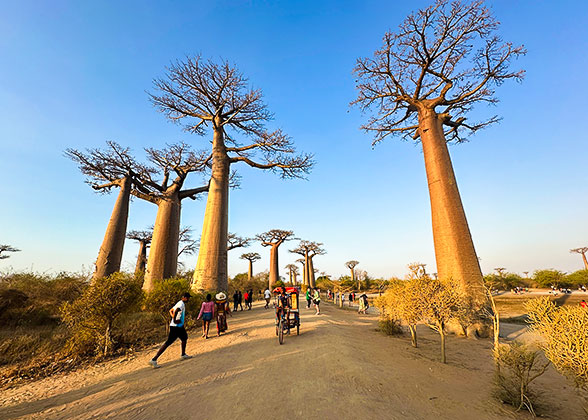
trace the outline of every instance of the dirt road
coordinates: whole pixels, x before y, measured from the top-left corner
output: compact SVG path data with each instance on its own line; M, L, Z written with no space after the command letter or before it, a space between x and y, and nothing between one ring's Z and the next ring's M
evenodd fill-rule
M252 311L239 312L229 319L228 335L203 340L197 331L191 331L187 352L195 356L191 360L179 361L179 343L174 344L160 359L161 368L154 370L146 365L156 348L136 354L129 359L116 360L94 367L46 379L2 392L0 399L0 419L7 419L246 419L348 419L485 419L526 418L494 401L490 395L492 372L489 341L449 337L448 342L448 365L438 363L438 338L425 328L421 330L420 349L412 349L408 338L391 338L376 332L377 320L373 315L362 316L326 304L321 315L316 317L313 310L302 309L301 336L286 336L284 345L279 345L275 335L273 312L256 303ZM550 418L580 418L581 412L567 383L552 370L538 382L539 388L547 389L546 403L549 407Z

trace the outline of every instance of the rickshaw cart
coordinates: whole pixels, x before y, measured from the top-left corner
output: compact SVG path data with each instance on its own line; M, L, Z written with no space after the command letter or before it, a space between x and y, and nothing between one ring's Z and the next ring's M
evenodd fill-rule
M300 325L299 302L299 291L297 287L286 287L285 290L290 308L287 308L286 314L282 310L280 318L276 323L276 335L278 336L279 344L283 344L284 338L284 330L289 334L291 329L295 327L296 329L296 335L299 335ZM281 287L277 287L273 292L278 297L282 289Z

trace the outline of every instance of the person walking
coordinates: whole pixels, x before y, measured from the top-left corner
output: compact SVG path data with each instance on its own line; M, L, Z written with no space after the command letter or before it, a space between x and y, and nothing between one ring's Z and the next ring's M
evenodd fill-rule
M248 290L246 290L243 296L245 303L245 308L247 308L248 310L249 294Z
M202 317L203 327L203 333L202 337L208 340L208 337L210 322L213 318L215 311L215 306L213 301L212 303L212 298L211 294L207 294L206 301L202 303L201 307L200 312L197 319L200 320Z
M240 308L241 311L243 311L243 307L242 305L243 299L243 295L241 291L239 289L238 294L238 304Z
M310 309L311 307L311 288L309 287L306 292L306 293L307 309Z
M249 310L253 309L252 308L253 296L253 289L250 289L249 292L249 298L248 302Z
M215 296L215 310L216 314L217 334L219 336L228 329L227 318L227 314L232 315L230 309L230 305L225 294L222 291Z
M238 307L238 300L239 294L238 296L238 291L235 291L233 295L233 299L234 305L233 312L236 312Z
M320 314L320 303L321 299L319 290L316 288L314 289L313 302L315 306L316 310L315 316Z
M265 293L264 291L264 296L266 303L264 307L264 309L268 309L269 308L269 304L271 299L271 293L269 289L270 288L266 288Z
M587 308L588 306L585 300L583 299L580 304L581 307L583 308Z
M159 368L160 366L157 362L157 360L170 345L178 338L181 340L181 354L180 358L184 360L192 357L186 354L187 334L184 325L186 308L185 304L191 297L190 293L186 292L176 304L171 308L169 312L172 318L170 324L168 337L165 343L160 348L154 357L148 363L154 368Z

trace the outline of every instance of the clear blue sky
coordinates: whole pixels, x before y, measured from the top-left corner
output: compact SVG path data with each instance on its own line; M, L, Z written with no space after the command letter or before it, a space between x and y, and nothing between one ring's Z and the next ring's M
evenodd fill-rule
M116 195L94 195L73 163L62 156L65 148L100 147L112 139L142 154L142 148L184 139L197 147L205 146L208 139L186 134L155 111L144 93L172 60L197 53L233 61L263 93L276 119L269 126L282 128L293 137L299 149L314 153L318 164L307 180L283 181L273 174L241 167L242 188L230 194L229 231L248 236L273 228L292 229L301 238L322 242L329 254L315 259L315 267L336 276L347 272L343 262L355 258L372 276L404 276L408 262L421 261L435 272L428 196L421 147L392 138L372 150L370 137L358 129L365 117L348 105L356 95L352 69L356 58L373 54L386 30L396 28L410 11L430 4L426 1L223 1L207 2L185 1L52 1L3 2L0 18L0 241L23 249L0 263L0 269L51 271L89 269L95 260ZM588 7L585 1L517 1L489 1L502 26L503 38L527 47L528 55L514 64L528 70L524 83L508 83L497 91L501 101L496 109L479 109L479 113L502 115L504 121L470 138L471 142L450 148L473 238L485 273L499 266L517 272L553 267L567 272L581 268L580 256L568 254L570 248L588 245L587 140L585 105L588 40ZM156 207L136 199L132 204L128 228L141 229L154 222ZM181 221L200 232L205 201L186 201ZM246 271L246 261L239 260L240 249L229 254L229 274ZM132 269L138 247L130 240L125 247L123 269ZM254 271L268 268L269 251L256 244L247 250L263 254ZM281 248L280 267L294 260L288 242ZM183 260L190 268L196 264L195 256Z

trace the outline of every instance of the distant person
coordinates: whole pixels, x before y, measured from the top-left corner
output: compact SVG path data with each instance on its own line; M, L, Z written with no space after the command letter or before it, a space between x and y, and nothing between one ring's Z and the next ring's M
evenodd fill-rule
M227 318L227 314L231 315L230 306L226 296L222 291L215 296L215 310L216 314L217 334L219 336L228 329Z
M243 305L242 307L243 297L242 293L239 289L238 294L238 304L240 308L241 311L243 311Z
M233 311L236 312L238 307L239 296L238 291L235 291L233 295L234 308Z
M321 303L320 293L317 287L314 289L313 302L315 306L316 310L315 316L320 314L320 301Z
M368 297L364 292L360 298L363 298L364 302L365 309L365 313L366 313L370 306L369 304Z
M157 360L170 345L178 338L181 340L181 360L192 358L185 353L188 336L184 326L185 315L186 309L185 304L191 297L190 293L186 292L178 302L171 308L169 312L172 318L170 324L168 337L165 343L160 348L155 356L148 363L154 368L159 368Z
M363 314L367 313L366 312L366 308L365 303L363 296L363 295L359 297L358 302L358 313Z
M203 338L208 339L209 330L210 322L213 318L215 311L215 305L213 301L212 303L212 298L211 294L207 294L206 301L202 303L199 315L198 316L198 320L202 318L203 324Z
M311 291L310 286L307 290L305 295L307 303L307 308L308 310L311 306Z
M583 308L587 308L588 306L585 300L584 299L580 302L580 306Z
M249 296L249 292L246 290L243 296L245 303L245 307L248 308Z
M247 303L249 310L253 309L252 308L253 296L253 289L250 289L249 291L249 295Z
M267 288L264 293L264 298L266 302L264 309L268 309L269 307L270 302L271 298L271 293L269 289L270 288Z

